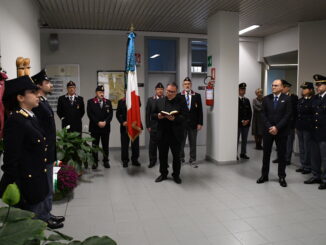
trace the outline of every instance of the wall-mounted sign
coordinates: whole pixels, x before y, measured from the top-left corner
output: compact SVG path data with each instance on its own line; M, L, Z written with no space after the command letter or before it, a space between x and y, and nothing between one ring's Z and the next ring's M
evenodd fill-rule
M211 68L211 80L215 80L216 74L216 69L215 68Z

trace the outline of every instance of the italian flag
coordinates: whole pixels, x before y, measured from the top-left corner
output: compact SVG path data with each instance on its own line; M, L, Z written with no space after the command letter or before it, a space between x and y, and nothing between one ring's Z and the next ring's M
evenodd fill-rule
M135 51L135 32L130 32L128 36L127 54L126 59L127 84L126 98L127 112L128 135L133 142L137 137L138 137L142 130L142 127L140 111L140 99L138 89L137 74L136 70Z

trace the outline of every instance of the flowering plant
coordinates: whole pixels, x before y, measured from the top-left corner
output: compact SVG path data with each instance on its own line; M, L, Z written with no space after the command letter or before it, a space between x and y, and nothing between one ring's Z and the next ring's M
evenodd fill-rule
M58 172L58 188L61 192L66 193L70 192L71 191L77 186L78 174L73 166L67 165L62 165L62 166Z

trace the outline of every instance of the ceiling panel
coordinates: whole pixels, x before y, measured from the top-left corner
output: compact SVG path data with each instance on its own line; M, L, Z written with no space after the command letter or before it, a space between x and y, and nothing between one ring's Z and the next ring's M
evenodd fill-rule
M98 0L33 0L37 2L40 8L41 22L46 28L69 29L121 30L128 30L132 22L138 31L171 32L207 34L207 18L220 10L225 11L239 12L239 29L245 28L254 24L258 24L262 27L244 35L261 37L275 33L297 25L301 21L308 21L325 19L326 5L326 0L210 0Z

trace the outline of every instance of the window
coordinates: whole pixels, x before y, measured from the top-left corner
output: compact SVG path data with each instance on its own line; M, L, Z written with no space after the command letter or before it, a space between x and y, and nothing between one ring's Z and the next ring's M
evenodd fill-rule
M207 72L207 40L192 40L191 43L191 72L194 73L200 73Z
M176 58L177 40L171 40L165 39L167 40L155 39L149 39L148 42L148 54L149 72L156 72L160 71L167 72L176 72Z

